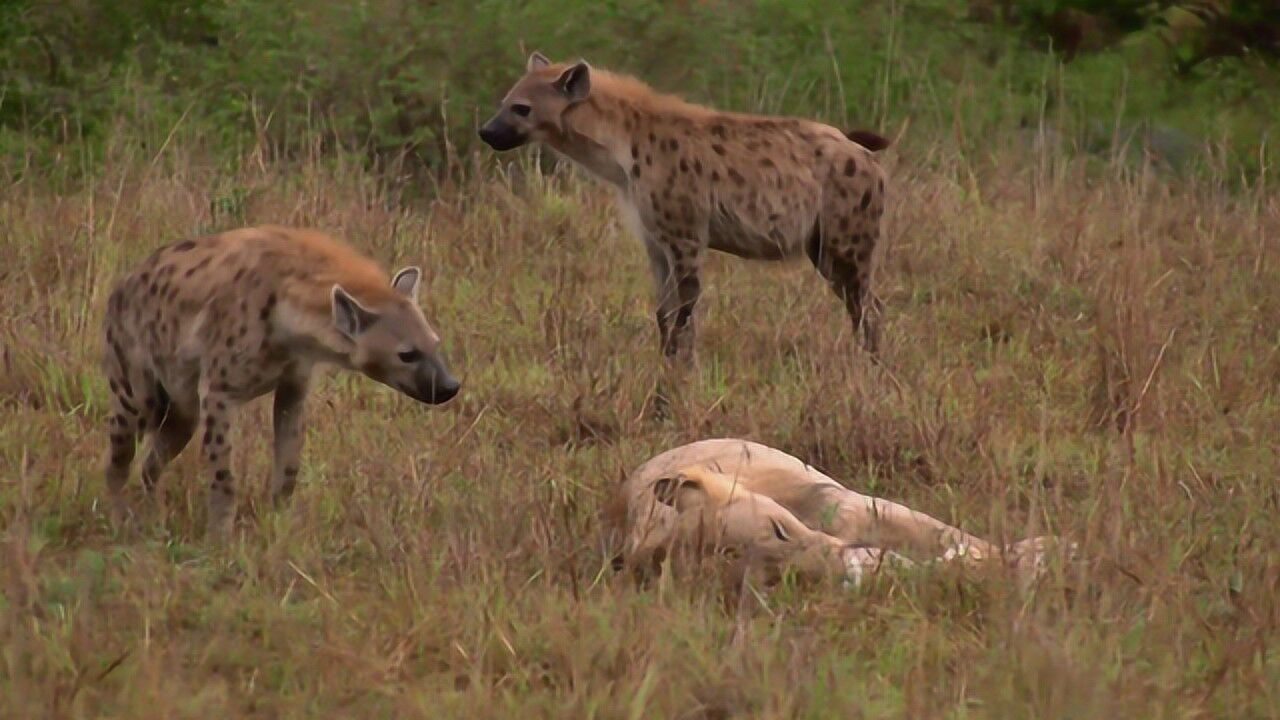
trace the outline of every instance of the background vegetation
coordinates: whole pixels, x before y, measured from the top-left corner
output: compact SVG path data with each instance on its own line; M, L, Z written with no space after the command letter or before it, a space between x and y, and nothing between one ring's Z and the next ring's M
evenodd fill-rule
M1280 201L1273 192L1277 89L1271 15L1249 16L1258 3L918 2L419 2L76 1L0 3L0 717L127 717L834 717L1271 717L1280 703L1277 467L1280 462ZM258 221L314 225L344 236L388 265L411 261L429 268L425 304L466 387L454 405L431 411L357 377L324 381L312 406L302 490L286 512L266 505L266 406L250 406L235 435L242 537L225 550L202 541L204 489L194 452L166 476L165 509L128 534L112 531L102 512L105 387L97 366L101 312L113 278L160 243ZM879 127L900 140L885 158L895 182L879 289L888 307L884 369L858 353L840 308L811 269L714 259L708 272L698 375L665 421L649 413L660 372L642 252L616 227L606 191L531 151L501 158L476 147L473 131L536 49L635 73L663 88L728 108L816 116L839 125ZM673 574L644 589L612 575L596 534L608 489L644 458L690 439L747 436L800 455L859 490L886 495L990 537L1057 531L1080 541L1086 560L1024 594L997 578L951 573L883 578L860 592L788 584L768 592L726 590L711 576Z

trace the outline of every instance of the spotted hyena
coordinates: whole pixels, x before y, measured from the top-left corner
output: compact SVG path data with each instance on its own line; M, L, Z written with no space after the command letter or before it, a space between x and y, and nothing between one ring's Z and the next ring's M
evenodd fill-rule
M404 268L390 279L378 266L343 243L313 231L266 226L179 242L158 250L118 283L109 298L105 321L105 367L110 389L110 458L105 477L117 512L123 509L122 495L139 436L149 432L150 440L141 471L145 490L153 492L163 469L200 429L210 479L209 520L212 533L224 537L233 519L233 482L230 467L230 423L234 406L274 391L274 464L271 487L275 498L285 499L294 491L302 446L304 402L316 367L325 363L356 370L421 402L442 403L457 395L459 384L447 371L437 350L440 341L416 303L421 273L417 267Z
M876 352L878 305L868 287L885 204L885 174L873 153L889 143L870 131L842 132L827 125L804 119L721 112L658 93L635 79L591 67L585 62L561 65L535 52L528 60L526 74L510 89L497 113L480 128L480 137L500 152L534 141L547 145L616 188L624 218L646 247L658 294L657 322L664 357L685 357L692 353L695 307L701 288L698 271L709 248L751 259L782 260L806 254L843 302L867 349Z

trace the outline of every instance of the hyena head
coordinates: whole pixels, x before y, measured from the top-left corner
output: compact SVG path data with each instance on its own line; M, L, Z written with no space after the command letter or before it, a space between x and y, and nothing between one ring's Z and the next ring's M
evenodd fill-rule
M336 283L331 291L333 321L337 330L352 343L348 359L352 368L421 402L433 404L443 403L454 397L460 389L460 383L449 374L439 353L440 338L427 322L417 303L417 294L421 273L417 267L408 267L399 271L391 282L396 294L395 302L376 310L366 308Z
M497 151L511 150L532 141L542 141L549 133L563 130L563 116L567 110L586 99L590 92L590 68L585 61L573 65L553 64L542 53L534 52L527 61L526 73L511 89L502 101L500 108L479 130L479 135L484 142Z
M769 497L747 491L732 477L700 468L690 468L671 477L659 479L653 487L656 500L675 508L684 518L692 518L699 527L693 531L701 533L709 526L716 535L715 542L722 547L740 551L752 569L773 580L789 569L804 578L814 580L844 578L849 571L846 544L835 537L810 529L785 508Z

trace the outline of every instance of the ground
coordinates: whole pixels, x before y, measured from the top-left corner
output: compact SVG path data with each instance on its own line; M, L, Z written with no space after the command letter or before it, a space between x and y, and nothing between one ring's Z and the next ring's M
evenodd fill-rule
M660 369L644 251L617 228L606 191L563 170L544 177L531 162L442 189L433 203L409 202L349 161L266 161L252 153L228 172L174 146L138 159L112 158L87 188L63 194L36 182L15 182L1 198L0 342L0 716L11 717L714 717L1266 717L1280 707L1280 554L1276 473L1280 456L1280 199L1265 188L1241 189L1207 173L1194 179L1003 143L984 158L960 158L942 142L916 137L892 152L886 258L876 282L886 306L880 368L859 351L841 306L806 263L769 266L715 256L707 267L695 391L660 420L651 412ZM196 452L184 454L164 478L165 510L123 533L110 528L104 506L105 381L98 369L100 321L112 279L161 243L257 221L313 225L345 237L389 266L423 265L423 303L465 388L450 406L428 409L358 376L333 376L317 384L299 492L283 512L268 506L268 403L251 405L236 428L234 470L241 484L239 538L221 550L203 540L205 488ZM613 574L597 537L607 492L643 459L680 443L710 436L745 436L796 454L855 488L902 501L976 533L1010 539L1051 531L1079 541L1083 559L1023 594L996 578L950 572L882 578L859 590L788 585L731 595L714 579L670 575L643 589Z

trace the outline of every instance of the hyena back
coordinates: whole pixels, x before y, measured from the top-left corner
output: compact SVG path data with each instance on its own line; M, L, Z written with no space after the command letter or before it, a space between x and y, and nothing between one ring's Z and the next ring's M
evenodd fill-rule
M271 490L277 499L285 499L294 491L302 446L304 402L316 367L324 363L355 370L425 403L446 402L460 389L438 354L439 339L415 302L421 273L417 267L404 268L390 280L377 265L341 242L312 231L266 226L184 241L161 248L118 282L108 301L105 323L105 367L110 389L110 455L105 477L117 515L124 510L122 494L140 436L150 436L141 471L144 488L151 494L165 466L182 451L199 428L210 479L209 522L215 536L225 536L233 517L233 482L230 467L230 420L235 406L273 391L274 461Z

